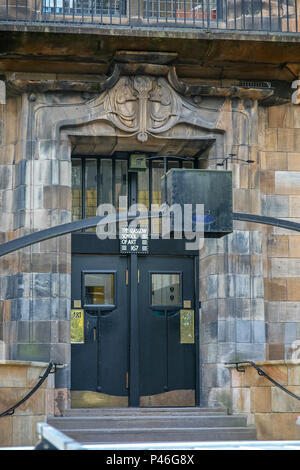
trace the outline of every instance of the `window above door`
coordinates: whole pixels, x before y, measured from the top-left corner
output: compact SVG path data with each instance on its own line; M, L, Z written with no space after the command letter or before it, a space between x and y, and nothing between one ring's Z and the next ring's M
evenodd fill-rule
M123 209L119 205L119 197L128 197L128 205L130 205L130 197L132 193L133 181L136 193L133 199L139 204L143 204L149 210L152 204L156 204L160 205L162 203L161 182L161 178L164 172L164 165L163 160L159 158L146 161L146 170L134 173L130 172L128 163L130 153L122 156L104 157L91 157L85 156L72 158L72 219L73 221L96 216L98 205L106 203L113 204L117 212ZM197 160L189 161L176 160L170 156L167 162L167 171L171 168L193 168L197 167Z

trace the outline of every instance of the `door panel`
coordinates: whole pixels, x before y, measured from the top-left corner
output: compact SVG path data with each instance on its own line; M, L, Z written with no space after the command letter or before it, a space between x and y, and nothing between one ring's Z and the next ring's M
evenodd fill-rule
M194 261L193 257L147 256L138 256L137 261L139 272L137 290L138 316L138 333L131 339L135 346L129 344L129 301L131 276L127 274L128 258L116 255L111 256L74 255L72 259L72 302L80 300L84 315L84 343L71 345L72 364L71 379L72 407L115 407L128 406L129 389L130 381L129 358L129 351L139 351L138 359L140 406L195 406L196 347L193 342L186 344L181 333L182 323L180 312L183 308L189 307L191 311L195 311L194 280ZM76 303L71 307L79 307Z
M181 342L180 331L180 311L187 304L190 309L195 311L193 258L183 257L152 257L139 257L140 280L138 301L140 320L140 384L141 406L195 406L195 398L196 354L195 343L185 344Z
M72 364L71 383L72 406L82 407L111 406L128 406L128 390L127 386L128 368L128 321L127 288L125 280L127 265L127 258L118 256L96 256L74 255L72 259L72 301L80 299L84 313L84 343L71 345Z

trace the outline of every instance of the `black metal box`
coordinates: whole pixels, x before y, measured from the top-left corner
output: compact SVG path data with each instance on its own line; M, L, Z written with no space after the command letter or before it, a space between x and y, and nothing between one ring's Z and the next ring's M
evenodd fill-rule
M173 168L167 172L166 177L162 177L162 197L165 201L165 192L167 205L179 204L183 209L185 204L191 204L193 209L193 222L195 222L196 218L196 204L204 204L204 210L204 232L205 237L213 237L218 238L230 233L233 231L232 220L232 171L214 170L184 169ZM193 231L196 224L193 223Z

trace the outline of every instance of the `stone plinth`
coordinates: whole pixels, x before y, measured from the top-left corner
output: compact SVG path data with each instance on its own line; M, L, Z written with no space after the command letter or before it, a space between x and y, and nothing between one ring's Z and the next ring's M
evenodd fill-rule
M45 422L47 415L54 415L55 394L54 387L54 374L50 374L40 387L29 399L16 409L13 415L0 418L0 447L9 446L26 446L35 445L38 439L37 432L37 422ZM48 365L47 363L23 361L0 361L0 414L15 405L27 395L39 381L39 377L43 375Z
M238 372L234 366L228 366L231 372L231 405L233 413L244 413L248 415L248 424L254 424L257 429L257 436L258 440L300 440L300 427L296 425L296 419L300 414L300 402L276 386L264 377L259 375L253 367L247 364L241 364L245 372ZM265 361L256 363L262 370L281 385L291 392L300 397L300 360L281 360L277 361Z

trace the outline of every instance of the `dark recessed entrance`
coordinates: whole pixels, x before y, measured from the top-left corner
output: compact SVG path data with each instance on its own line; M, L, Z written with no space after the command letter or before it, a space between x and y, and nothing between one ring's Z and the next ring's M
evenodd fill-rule
M71 351L71 385L72 407L169 406L193 406L199 403L198 356L198 318L197 314L198 296L196 285L197 273L197 256L192 252L185 253L185 240L172 240L150 239L148 254L121 254L119 240L101 240L92 230L72 235L72 274ZM129 160L123 155L115 159L82 157L73 160L73 219L96 216L96 206L102 202L116 203L118 195L128 196L128 205L142 202L148 209L152 203L162 204L160 181L164 168L162 160L147 161L146 170L137 172L130 171ZM167 167L194 167L194 161L182 162L170 159ZM155 229L159 233L159 220Z

